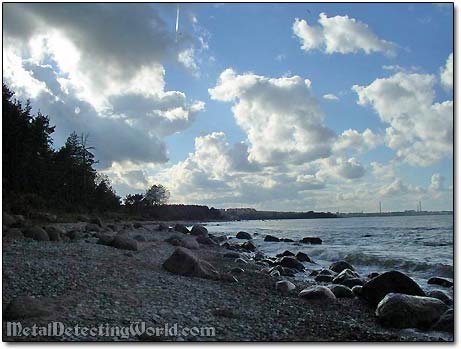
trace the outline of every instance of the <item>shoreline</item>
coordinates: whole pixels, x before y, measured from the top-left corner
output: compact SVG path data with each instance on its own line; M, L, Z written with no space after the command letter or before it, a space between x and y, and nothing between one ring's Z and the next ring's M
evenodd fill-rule
M222 257L233 250L219 246L191 243L196 237L166 230L158 231L158 222L143 222L139 228L125 226L130 222L114 223L115 230L109 229L108 225L100 232L76 240L51 242L20 239L3 239L3 296L2 303L4 309L15 297L27 295L36 297L53 309L48 316L21 320L24 325L35 323L44 324L50 321L61 321L68 325L78 324L85 326L107 323L123 326L136 321L143 321L152 326L177 323L181 326L215 326L216 337L155 338L140 336L128 340L157 340L278 341L395 341L442 340L435 334L415 333L383 327L378 323L373 309L358 298L340 298L329 304L307 302L297 296L299 291L315 283L290 277L271 276L263 272L264 267L252 258L255 254L238 250L242 260ZM179 275L167 271L161 266L178 247L171 244L174 236L189 243L190 250L198 259L208 262L221 274L226 274L238 267L245 271L234 275L238 282ZM138 250L125 250L97 243L102 234L114 236L122 232L124 236L137 239ZM283 295L275 289L275 283L280 280L289 280L296 285L296 291ZM67 232L84 227L86 223L60 223L47 225L55 226ZM28 340L117 340L108 337L85 338L49 338L37 337ZM3 340L15 339L5 337L5 320L3 326ZM319 268L313 265L309 272Z

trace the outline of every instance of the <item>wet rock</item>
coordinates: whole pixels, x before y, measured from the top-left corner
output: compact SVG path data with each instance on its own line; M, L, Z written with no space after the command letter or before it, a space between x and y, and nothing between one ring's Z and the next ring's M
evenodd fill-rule
M211 246L216 246L217 244L213 239L207 236L197 236L196 240L199 244Z
M285 276L294 277L296 273L300 272L299 271L295 269L283 267L279 271L281 275L281 276Z
M339 261L332 263L330 266L330 270L335 271L333 272L339 273L346 269L352 270L353 271L355 270L353 266L347 262L345 261Z
M50 239L47 232L43 229L41 227L35 226L31 226L33 227L26 228L23 232L24 236L28 238L31 238L38 241L49 241Z
M275 283L275 286L276 290L284 295L286 295L291 291L296 289L296 286L292 283L291 282L286 280L282 280Z
M62 241L62 236L66 235L65 231L55 226L46 226L44 229L46 230L48 234L51 241Z
M139 229L143 227L143 225L139 222L135 222L133 225L133 226L135 229Z
M114 238L113 236L106 234L99 234L97 235L98 239L97 244L108 246L111 246L111 243Z
M351 288L353 294L357 297L362 297L362 290L363 286L357 285L355 286L353 286L352 289Z
M244 239L248 240L252 239L252 237L249 233L242 231L241 231L237 233L236 236L237 239Z
M85 231L88 232L100 232L101 230L100 226L98 224L92 223L88 223L85 227Z
M236 263L244 265L249 263L245 260L246 259L241 258L238 258L233 261Z
M453 305L453 301L451 297L449 296L444 292L440 290L433 290L427 293L428 298L429 297L436 298L442 301L446 304L450 306Z
M167 224L163 223L159 223L156 229L158 231L165 231L169 229L169 226Z
M261 260L265 259L265 255L261 252L256 252L254 258L256 260Z
M298 261L295 257L289 256L284 256L280 261L280 265L284 267L291 268L301 271L302 271L305 269L302 263Z
M374 278L380 275L380 274L376 272L373 272L369 274L368 277L370 279Z
M330 275L326 275L320 274L316 276L315 279L316 282L328 282L326 283L332 282L333 278L334 277Z
M250 251L252 252L256 250L256 247L252 241L247 241L241 245L241 248L246 249L244 250Z
M341 271L333 280L334 283L341 284L343 280L354 278L358 278L359 276L356 272L350 269L345 269Z
M318 272L321 275L328 275L333 277L337 274L336 273L328 269L323 269Z
M195 250L200 248L199 244L195 239L185 238L184 238L180 236L174 236L164 240L174 246L178 246L186 248Z
M371 305L375 306L389 293L399 293L417 296L425 296L425 293L415 281L406 275L398 271L388 271L370 280L363 285L362 292L363 298L368 301Z
M296 255L297 260L299 260L301 262L306 262L313 263L313 262L308 255L302 252L298 252Z
M244 269L236 267L237 268L233 268L229 271L233 274L237 274L244 273Z
M272 277L280 277L281 275L279 271L277 270L273 270L268 274Z
M426 297L416 296L398 293L388 293L379 303L376 310L376 315L385 326L396 328L413 328L426 329L435 324L444 312L448 309L447 305L438 299Z
M107 228L115 232L117 231L117 226L114 224L109 224L108 223Z
M322 240L318 237L306 237L299 241L302 243L313 244L322 244Z
M329 302L333 301L337 298L336 297L330 289L324 286L313 286L303 290L299 293L299 297L310 301L314 301Z
M185 225L181 224L175 224L174 229L175 231L185 234L190 234L190 232Z
M220 275L220 279L223 281L234 283L237 283L238 281L238 279L231 273L224 273Z
M84 238L84 234L80 231L78 230L72 230L66 233L67 237L71 240L77 240L82 239Z
M208 235L208 230L202 225L194 225L191 230L191 234L195 236L203 236L207 237Z
M319 271L317 270L312 270L309 275L310 276L315 276L319 275Z
M133 239L139 242L146 242L147 240L145 236L141 235L137 235L133 236Z
M19 228L10 228L3 231L3 238L10 240L20 240L24 238L24 234L22 232Z
M280 239L280 241L285 242L294 242L294 240L292 239L287 238L284 238Z
M137 241L127 236L117 236L111 241L110 245L118 249L128 250L137 251L138 249L138 245Z
M453 309L449 309L443 314L442 314L438 321L431 327L431 330L436 331L442 331L452 333L454 333L454 313Z
M241 256L241 254L237 252L227 252L223 254L223 257L226 258L240 258Z
M280 253L275 256L278 257L291 256L295 256L295 254L290 251L286 250L282 253Z
M218 273L212 265L205 261L201 260L194 255L190 250L180 247L178 247L173 253L163 264L163 268L168 271L177 274L185 276L191 276L205 278L211 278L215 279L218 278Z
M352 298L355 296L350 288L343 285L333 285L328 287L330 288L330 289L336 297L337 298Z
M280 242L280 239L271 235L266 235L264 239L265 242Z
M364 285L364 281L362 279L358 278L349 278L351 279L347 279L341 282L341 285L348 286L346 287L352 288L355 286L362 286Z
M42 299L38 299L28 296L18 296L11 301L4 310L3 317L4 320L19 320L32 318L45 317L52 315L54 308L52 304L48 301Z
M453 286L453 282L450 281L446 279L438 277L432 277L426 282L429 284L433 284L438 285L444 287L449 287Z

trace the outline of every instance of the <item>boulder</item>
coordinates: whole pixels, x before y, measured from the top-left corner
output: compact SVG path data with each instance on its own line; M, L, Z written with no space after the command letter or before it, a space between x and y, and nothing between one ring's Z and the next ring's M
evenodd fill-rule
M276 257L292 256L295 256L295 254L290 251L286 250L285 251L276 255Z
M252 237L249 233L242 231L241 231L237 233L236 236L237 239L244 239L248 240L252 239Z
M380 274L376 272L373 272L369 274L368 277L370 279L374 278L380 275Z
M388 271L368 281L363 285L362 292L363 298L369 302L372 306L376 306L388 293L399 293L417 296L425 296L425 293L415 281L406 275L398 271Z
M237 267L233 268L229 271L231 272L229 273L236 274L244 273L244 269Z
M36 226L31 226L33 227L26 228L23 232L24 236L28 238L31 238L38 241L49 241L50 239L48 234L45 230L40 227Z
M111 246L112 241L114 238L113 236L105 234L98 234L98 239L97 244L108 246Z
M98 217L94 217L90 219L89 223L95 224L99 226L99 227L103 227L103 223L101 219Z
M275 283L275 286L276 290L284 295L286 295L291 291L296 289L296 286L292 283L291 282L286 280L282 280Z
M141 235L137 235L133 236L133 239L139 242L146 242L147 240L145 236Z
M341 273L343 270L348 269L352 271L354 271L355 270L353 266L347 262L345 261L339 261L332 263L330 266L330 270L331 270L337 273Z
M306 237L299 241L302 243L315 244L322 244L322 240L318 237Z
M284 256L280 261L280 265L284 267L291 268L301 271L302 271L305 269L302 263L298 261L295 257L291 256Z
M88 216L81 214L76 217L77 221L84 222L89 222L90 220L90 218Z
M280 239L271 235L266 235L264 239L265 242L280 242Z
M319 275L319 271L317 270L312 270L309 275L310 276L315 276Z
M57 221L57 216L53 214L46 212L34 212L30 213L30 218L35 219L41 221L52 223Z
M62 236L66 235L65 231L62 229L58 227L54 226L47 226L43 228L47 231L47 232L51 241L62 241Z
M241 254L237 252L227 252L223 254L223 257L226 258L240 258L241 256Z
M88 232L100 232L101 230L100 226L98 224L92 223L88 223L85 227L85 231Z
M237 258L233 261L236 263L244 265L249 263L245 260L246 259L241 258Z
M341 284L341 282L347 279L356 278L360 276L354 271L350 269L345 269L341 271L333 280L334 283Z
M139 229L143 227L143 225L139 222L135 222L133 225L134 228Z
M436 331L442 331L452 333L454 333L454 313L453 309L449 309L443 314L442 314L438 321L431 327L431 330Z
M299 297L310 301L314 301L329 302L333 301L337 298L336 297L330 289L324 286L313 286L303 290L299 293Z
M138 245L137 241L127 236L117 236L111 241L110 245L118 249L128 250L137 251L138 249Z
M78 230L72 230L66 233L67 237L71 240L77 240L82 239L84 238L84 234L80 231Z
M182 224L175 224L174 229L175 231L185 234L189 234L190 232L186 226Z
M388 293L379 303L376 310L376 315L382 324L389 327L398 328L412 328L427 329L436 323L448 308L447 305L438 299L434 298L410 295L398 293Z
M432 298L436 298L442 301L446 304L450 306L453 305L453 299L444 292L440 290L432 290L427 293L427 296Z
M197 236L196 239L196 241L200 244L211 246L216 246L217 244L213 239L207 236Z
M33 318L46 317L52 315L54 310L54 306L48 301L41 299L37 299L30 296L18 296L11 301L6 307L3 314L3 320L19 320Z
M328 275L333 277L337 274L336 273L328 269L323 269L319 271L318 274L323 275Z
M444 287L449 287L453 286L453 282L443 278L437 277L432 277L426 282L429 284L433 284L438 285Z
M357 297L362 297L362 290L363 286L357 285L355 286L353 286L352 289L351 288L353 294Z
M234 283L237 283L238 281L238 279L231 273L222 273L219 278L223 281Z
M3 231L3 238L10 240L19 240L24 238L24 234L22 232L19 228L10 228Z
M2 225L9 226L11 226L16 223L16 220L12 216L5 212L3 212L2 215Z
M364 285L364 281L362 279L358 278L349 278L351 279L346 279L339 284L346 286L350 288L352 288L355 286L362 286Z
M351 289L348 287L341 285L331 285L333 286L329 286L329 287L332 292L336 297L337 298L352 298L355 296L354 295Z
M252 241L248 241L244 242L241 246L241 248L242 248L248 251L254 252L256 249L256 247Z
M208 236L208 231L204 226L200 225L194 225L192 228L191 233L192 235L197 236Z
M294 240L292 239L287 238L284 238L280 239L280 241L285 242L294 242Z
M313 262L308 255L302 252L298 252L296 255L297 260L299 260L301 262L306 262L313 263Z
M163 223L159 223L156 230L159 231L164 231L169 229L169 226L167 224Z
M314 280L317 282L328 282L326 283L332 282L333 278L331 275L328 275L320 274L316 276Z
M198 249L200 248L199 244L195 239L191 238L184 238L180 236L174 236L164 240L174 246L178 246L190 249Z
M190 250L180 247L178 247L173 253L163 264L163 268L169 272L185 276L191 276L196 277L217 279L219 275L212 265L206 262L201 260L194 255Z
M281 275L279 271L277 270L273 270L268 274L272 277L280 277Z
M107 228L115 232L118 230L116 225L114 224L107 224Z

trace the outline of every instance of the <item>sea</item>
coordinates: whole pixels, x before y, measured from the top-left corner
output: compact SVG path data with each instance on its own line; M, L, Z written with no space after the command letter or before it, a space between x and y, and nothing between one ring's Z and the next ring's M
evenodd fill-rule
M230 238L229 242L243 242L235 238L236 232L243 231L250 233L257 248L267 256L273 256L286 250L296 253L300 251L305 253L319 265L304 263L309 270L328 268L333 261L344 260L352 264L359 273L365 276L372 272L382 272L392 270L399 270L410 276L425 290L441 289L452 295L452 290L426 284L429 277L437 276L453 280L454 244L453 215L429 215L421 216L360 217L327 219L267 220L232 221L228 222L207 222L208 231L216 235L225 235ZM305 237L319 237L323 241L321 245L302 244L298 242L264 242L265 235L271 235L281 238L288 238L298 241ZM301 273L296 277L309 278L308 273Z

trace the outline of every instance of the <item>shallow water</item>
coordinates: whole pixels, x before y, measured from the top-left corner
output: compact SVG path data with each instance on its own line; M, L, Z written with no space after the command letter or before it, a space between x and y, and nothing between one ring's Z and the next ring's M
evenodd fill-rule
M332 219L286 220L211 222L207 224L208 231L217 235L223 234L234 237L238 231L245 231L254 234L254 242L262 252L271 257L285 250L289 250L295 253L299 251L306 252L315 262L327 268L332 262L343 259L351 263L361 274L366 275L373 271L380 272L393 269L403 271L416 280L423 288L427 289L435 287L427 285L427 279L433 275L453 279L453 215L440 215L434 216L361 217ZM320 237L324 242L320 245L314 245L282 242L276 243L262 241L267 234L279 237L290 238L296 241L308 236ZM312 269L312 264L305 264Z

